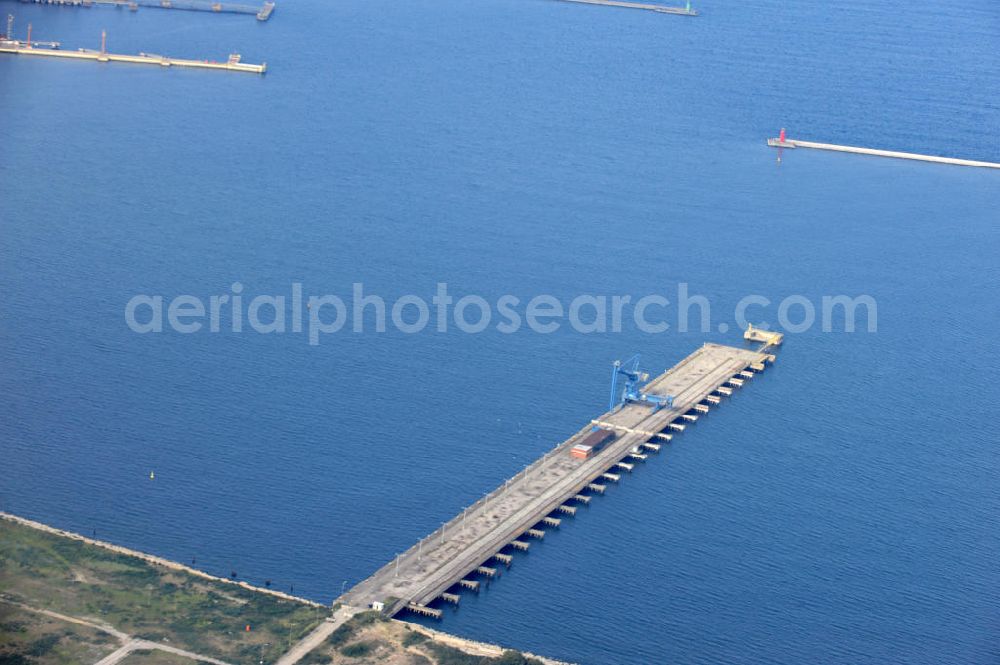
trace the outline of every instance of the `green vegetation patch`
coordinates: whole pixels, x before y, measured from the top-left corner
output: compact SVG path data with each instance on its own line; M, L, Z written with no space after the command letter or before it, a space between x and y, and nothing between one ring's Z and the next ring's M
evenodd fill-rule
M120 665L202 665L197 661L193 660L183 656L159 650L138 650L131 653L124 659L120 663Z
M402 641L403 647L408 647L423 643L430 639L424 634L416 631L408 630Z
M371 655L378 647L378 643L374 641L361 641L345 646L340 649L340 653L350 658L362 658Z

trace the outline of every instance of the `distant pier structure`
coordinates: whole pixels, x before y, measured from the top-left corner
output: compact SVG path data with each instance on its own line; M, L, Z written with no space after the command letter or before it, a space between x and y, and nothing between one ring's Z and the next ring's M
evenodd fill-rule
M965 166L996 169L1000 169L1000 163L980 161L903 152L806 141L787 138L785 129L781 128L778 138L769 138L767 142L768 146L778 148L780 153L777 161L781 161L781 149L787 149L806 148L910 160Z
M622 0L560 0L560 1L603 6L644 10L660 13L689 16L697 16L698 12L692 8L690 0L686 0L685 5L681 7L650 3L637 2Z
M147 7L219 13L231 13L255 15L259 21L267 21L275 10L275 2L266 0L262 5L253 5L225 2L217 2L213 0L19 0L23 3L75 6L79 7L108 6L136 11L141 7Z
M67 59L87 60L104 63L113 62L154 65L161 67L180 67L222 70L263 74L267 71L266 63L254 64L243 62L241 54L230 54L226 61L201 60L169 57L156 54L141 53L134 55L111 53L107 51L107 32L102 30L100 49L61 50L59 42L41 42L32 39L31 23L28 25L27 38L23 41L12 38L13 27L13 16L8 16L7 31L0 40L0 54Z
M756 350L708 343L653 380L638 368L638 357L613 365L610 409L472 505L342 595L336 602L358 609L373 608L391 616L406 611L434 618L442 617L441 603L459 604L462 593L477 592L512 564L515 553L525 553L544 538L547 529L556 528L606 492L608 485L616 482L642 462L760 373L776 359L770 349L781 342L780 337L755 328L747 339L764 341Z
M0 41L0 53L27 56L36 56L95 61L100 62L115 62L153 65L161 67L174 67L208 69L264 74L267 68L266 63L260 64L243 63L240 54L232 54L224 61L201 60L178 58L142 53L135 55L110 53L106 51L86 50L73 51L32 47Z

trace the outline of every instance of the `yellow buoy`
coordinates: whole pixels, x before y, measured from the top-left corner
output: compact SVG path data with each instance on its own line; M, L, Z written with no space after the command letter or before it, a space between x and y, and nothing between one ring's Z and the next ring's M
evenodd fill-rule
M150 480L154 480L155 478L155 474L152 470L149 475Z

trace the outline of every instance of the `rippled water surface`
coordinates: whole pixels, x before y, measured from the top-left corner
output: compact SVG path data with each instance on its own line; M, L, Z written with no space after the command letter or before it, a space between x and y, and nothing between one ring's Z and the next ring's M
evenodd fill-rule
M787 153L780 167L763 140L785 125L798 138L1000 161L1000 8L990 0L943 3L703 0L698 19L539 0L285 1L266 25L243 16L38 6L0 0L0 12L67 48L96 47L105 28L111 50L223 59L231 50L270 67L267 76L0 56L0 508L256 582L267 579L325 603L605 409L609 362L637 351L658 372L706 341L740 343L736 331L718 332L741 296L869 294L878 301L878 333L790 335L776 365L516 561L509 572L444 619L444 630L588 664L742 663L994 663L1000 661L997 405L1000 173L803 150ZM295 280L309 293L349 294L353 281L389 299L413 292L429 298L440 280L457 295L675 294L679 281L712 300L712 332L594 334L338 333L312 348L302 335L131 333L121 313L132 294L222 294L236 280L251 294L286 293Z

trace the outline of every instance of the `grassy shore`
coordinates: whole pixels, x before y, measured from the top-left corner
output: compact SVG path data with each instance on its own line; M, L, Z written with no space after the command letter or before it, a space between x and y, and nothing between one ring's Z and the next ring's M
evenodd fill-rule
M119 665L195 665L191 656L214 658L222 665L256 665L272 663L330 616L332 609L263 589L248 588L177 564L10 516L0 516L0 665L92 665L123 647L134 651L116 653ZM357 614L339 626L327 638L301 660L298 665L552 665L555 661L535 658L390 619L371 611Z
M203 578L5 520L0 520L0 665L39 665L71 663L93 663L122 643L109 632L42 614L29 608L77 618L134 637L172 646L235 664L270 663L330 614L329 610ZM147 656L137 651L121 662L127 665L143 662L176 663L178 658L158 651Z

